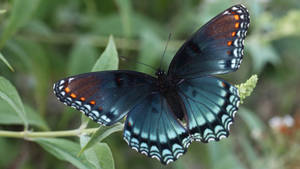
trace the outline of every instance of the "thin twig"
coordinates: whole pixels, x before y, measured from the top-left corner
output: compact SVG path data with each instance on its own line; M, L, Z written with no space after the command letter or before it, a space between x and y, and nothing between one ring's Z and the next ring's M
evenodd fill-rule
M10 131L0 130L0 137L19 138L29 139L31 138L50 137L63 137L78 136L84 133L89 134L91 134L95 132L98 128L80 129L80 128L78 129L69 130L59 131L51 131L43 132L25 131Z

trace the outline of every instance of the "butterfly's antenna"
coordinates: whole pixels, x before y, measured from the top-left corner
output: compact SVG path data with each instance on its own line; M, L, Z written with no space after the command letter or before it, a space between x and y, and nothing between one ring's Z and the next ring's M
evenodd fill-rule
M155 71L156 73L157 70L153 67L144 63L138 61L134 61L137 63L147 67ZM119 56L121 59L130 61L131 60L133 59L130 59L124 56Z
M171 38L171 33L169 33L168 39L166 43L166 44L162 57L161 57L159 70L163 70L160 68L162 67L163 57L165 56L166 50L168 46L168 44Z

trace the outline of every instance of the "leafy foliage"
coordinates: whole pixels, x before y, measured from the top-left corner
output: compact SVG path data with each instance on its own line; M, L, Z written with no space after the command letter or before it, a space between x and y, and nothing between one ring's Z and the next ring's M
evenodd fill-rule
M106 143L100 143L99 141L92 146L90 148L85 151L84 150L84 155L87 160L96 168L103 169L114 169L114 162L113 157L111 151L109 147ZM90 142L89 137L83 135L83 136L80 137L80 140L81 146L88 144L88 142Z
M10 64L0 52L0 59L8 66L11 71L15 71L14 70L13 68Z
M81 169L88 169L95 168L84 158L80 158L76 156L76 152L78 152L80 148L80 145L71 141L63 139L49 138L41 138L39 139L35 139L34 141L41 145L44 149L56 157L61 160L67 161L71 163L75 166Z
M7 80L3 77L0 77L0 98L7 102L15 111L24 124L25 128L28 128L28 118L27 120L25 109L18 93L13 85Z
M158 162L144 157L129 149L121 137L122 123L109 128L101 127L85 118L80 121L78 112L65 107L56 100L52 93L51 87L54 81L66 76L86 72L124 68L154 74L152 70L138 63L144 63L156 68L160 66L160 61L169 33L173 33L163 61L164 68L170 62L176 51L188 36L220 11L241 1L204 0L182 1L165 0L161 1L117 0L113 1L79 0L5 0L0 2L0 150L0 168L39 168L44 165L48 168L120 168L162 168ZM211 168L215 169L250 168L280 168L293 169L299 166L298 155L300 151L299 140L300 106L299 108L300 60L299 35L300 1L253 1L246 3L251 15L250 30L245 42L246 55L239 71L224 77L234 83L245 82L254 72L259 78L259 84L255 77L238 86L244 103L239 111L229 139L212 144L193 144L186 155L175 163L163 168ZM75 138L52 138L50 137L71 136ZM126 56L127 60L119 60L119 56ZM23 140L5 138L7 137L25 138ZM288 116L291 120L285 120L280 116ZM29 141L37 144L28 144ZM251 97L243 98L251 94Z
M109 41L107 47L104 51L100 57L96 62L93 68L92 69L93 72L99 71L110 70L114 70L118 69L119 61L118 55L114 41L112 36L110 36Z

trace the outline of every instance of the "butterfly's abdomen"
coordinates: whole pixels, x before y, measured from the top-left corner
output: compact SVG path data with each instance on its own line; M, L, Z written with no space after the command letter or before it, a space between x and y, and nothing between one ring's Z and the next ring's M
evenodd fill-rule
M165 96L169 107L172 111L176 117L179 123L184 126L188 125L185 123L187 122L186 109L184 104L180 96L178 95L177 90L172 90L174 91L169 91Z
M184 126L186 126L185 121L186 123L186 110L183 102L181 98L178 94L177 91L178 91L177 87L177 83L170 79L162 72L161 73L157 73L158 75L157 83L157 87L161 95L165 97L169 108L173 112L176 117L177 120Z

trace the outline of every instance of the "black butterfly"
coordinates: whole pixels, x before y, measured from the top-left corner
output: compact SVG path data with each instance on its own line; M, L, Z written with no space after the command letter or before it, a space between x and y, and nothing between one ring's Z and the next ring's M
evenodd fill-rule
M74 76L63 79L54 84L54 92L60 101L79 110L96 122L105 125L111 125L122 119L127 115L124 130L124 138L128 145L139 152L153 158L157 158L164 164L174 161L184 154L192 141L199 141L204 142L217 141L229 135L229 128L238 109L240 99L237 88L225 81L210 75L222 74L236 71L240 66L243 57L244 41L250 21L248 10L242 5L236 5L221 13L206 24L184 43L172 60L167 73L161 70L156 71L156 77L138 72L125 70L94 72Z

